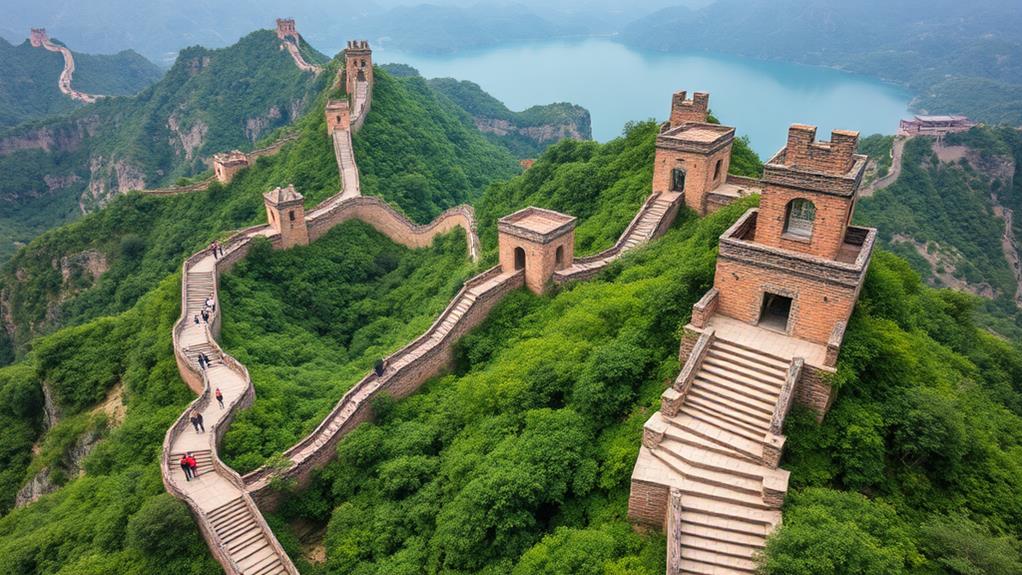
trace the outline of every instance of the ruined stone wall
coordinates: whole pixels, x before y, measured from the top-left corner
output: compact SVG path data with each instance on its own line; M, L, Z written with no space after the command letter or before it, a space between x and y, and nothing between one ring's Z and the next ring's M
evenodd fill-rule
M809 409L815 413L818 421L822 421L836 395L832 383L834 372L822 367L806 364L803 368L799 379L794 390L794 401L799 404Z

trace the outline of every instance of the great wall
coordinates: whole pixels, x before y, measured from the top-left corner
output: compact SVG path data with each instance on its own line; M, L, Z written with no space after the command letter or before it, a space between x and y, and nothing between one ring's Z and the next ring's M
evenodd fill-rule
M613 247L595 256L574 258L575 217L535 207L525 208L498 220L499 264L468 280L426 332L387 358L382 374L370 372L351 388L310 434L283 453L283 462L241 476L218 459L218 445L238 410L255 402L255 389L246 368L218 346L222 309L216 304L207 325L197 319L208 297L218 303L218 277L243 259L257 238L266 238L276 250L307 244L350 218L364 221L400 245L422 247L458 226L466 231L469 257L478 262L481 250L471 206L453 207L428 225L416 225L380 199L362 196L351 142L372 106L372 54L366 41L349 42L341 75L348 99L329 101L324 110L338 165L341 190L306 214L303 196L290 186L263 194L268 223L241 230L224 242L222 256L203 249L183 263L181 314L173 329L173 348L181 378L199 395L165 434L160 467L166 489L189 506L214 557L229 575L297 574L297 570L262 517L260 508L273 510L280 502L279 480L302 488L316 469L335 457L338 440L371 416L371 400L382 393L401 399L450 367L454 345L462 335L477 326L506 294L523 287L540 294L557 284L591 278L623 254L667 232L683 203L702 216L749 194L760 193L760 207L751 209L721 236L714 287L695 305L678 354L684 366L672 386L663 393L661 409L646 422L631 482L628 515L631 521L667 531L667 575L753 573L767 535L779 525L789 474L778 467L784 445L783 422L794 401L806 405L822 418L834 397L830 386L847 321L857 301L877 231L848 225L867 159L855 153L858 133L834 131L830 142L816 142L814 127L792 125L786 146L767 163L761 180L727 176L735 128L707 123L708 94L674 94L671 117L657 138L652 192ZM188 482L176 462L186 452L199 459L199 477ZM193 410L202 413L209 433L196 433L188 420ZM227 405L220 409L210 397L219 387ZM211 360L206 370L197 365L200 352Z
M63 56L64 65L58 80L58 87L62 93L74 100L86 103L93 103L104 96L88 94L73 89L71 85L75 68L74 56L67 47L53 43L44 28L32 28L30 32L30 42L33 47L40 48L59 53Z

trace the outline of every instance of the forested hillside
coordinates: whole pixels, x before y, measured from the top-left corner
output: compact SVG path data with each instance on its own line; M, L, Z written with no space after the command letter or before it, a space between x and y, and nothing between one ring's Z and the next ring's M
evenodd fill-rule
M135 189L151 188L208 170L211 155L234 148L251 149L257 141L271 137L274 130L299 118L328 80L329 74L314 75L300 71L272 32L264 30L248 35L232 47L216 50L193 47L182 51L175 65L159 82L133 97L104 99L61 118L25 124L0 133L0 170L5 176L0 183L0 260L6 259L19 246L45 230L71 220L110 201L115 195Z
M1017 32L1022 23L1022 13L1014 0L993 0L977 3L964 3L951 0L866 1L822 0L720 0L696 11L682 6L661 10L630 23L621 34L626 43L640 48L661 51L707 50L835 67L901 83L920 96L913 105L932 113L964 113L982 121L1022 124L1022 39Z
M63 55L40 48L33 48L27 40L18 45L13 45L0 37L0 75L4 80L0 85L0 130L31 120L37 120L68 112L83 106L60 92L58 80L64 65ZM162 70L131 49L105 56L74 53L76 67L72 87L86 93L116 96L132 95L155 82L163 75Z
M1022 140L1017 131L1009 128L977 128L968 133L948 136L940 144L929 138L913 138L905 144L900 177L889 186L862 200L856 214L856 221L878 227L880 240L887 247L904 258L932 285L949 287L981 295L979 310L982 316L981 322L1004 336L1017 340L1022 336L1021 285L1016 261L1022 230L1018 216L1012 217L1014 244L1006 236L1006 214L1022 214L1022 173L1018 170L1022 155ZM889 154L890 141L875 147L882 158Z

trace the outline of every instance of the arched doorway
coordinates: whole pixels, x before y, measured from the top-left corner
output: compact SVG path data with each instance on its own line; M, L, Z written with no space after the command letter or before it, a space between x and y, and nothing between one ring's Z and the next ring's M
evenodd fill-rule
M357 73L357 80L360 81L366 81L366 75L364 70L363 69L359 69Z
M524 249L520 247L516 247L514 251L514 264L515 270L521 270L525 268L525 253Z
M558 268L562 267L563 262L564 258L564 246L558 246L555 252L555 263Z

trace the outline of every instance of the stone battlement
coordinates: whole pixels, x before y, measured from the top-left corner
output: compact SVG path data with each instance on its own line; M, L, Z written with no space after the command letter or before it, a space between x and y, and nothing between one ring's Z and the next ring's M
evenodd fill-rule
M789 129L786 147L769 163L773 164L780 163L791 170L843 176L850 172L858 159L864 157L856 154L859 136L857 131L837 130L832 131L831 141L816 141L817 128L813 126L794 124Z
M346 51L355 52L364 52L368 53L371 52L368 40L349 40L347 43Z
M687 91L679 91L672 95L672 106L671 110L670 123L672 127L680 125L689 122L695 122L702 123L707 121L709 110L709 94L704 92L694 92L692 99L686 99Z
M659 148L695 153L710 154L732 144L735 133L735 128L716 124L700 123L687 123L674 127L672 127L658 135L656 142Z

